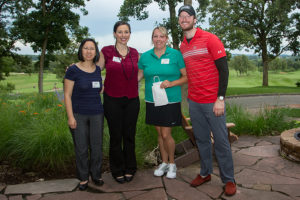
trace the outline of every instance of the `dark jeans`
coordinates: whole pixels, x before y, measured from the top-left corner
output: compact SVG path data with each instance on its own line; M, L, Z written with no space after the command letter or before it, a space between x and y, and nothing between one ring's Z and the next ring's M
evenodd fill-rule
M135 174L137 167L135 152L135 143L136 125L139 111L140 107L140 102L138 97L130 99L126 97L117 98L111 97L104 93L104 113L108 124L110 136L110 147L109 152L110 168L112 176L116 177L121 176L125 174Z
M97 179L101 178L102 154L103 118L103 114L91 115L85 115L73 113L77 123L76 129L72 129L71 131L74 143L76 160L77 175L79 180L82 181L89 180L89 172L91 173L92 179ZM89 158L89 148L90 150L90 161Z

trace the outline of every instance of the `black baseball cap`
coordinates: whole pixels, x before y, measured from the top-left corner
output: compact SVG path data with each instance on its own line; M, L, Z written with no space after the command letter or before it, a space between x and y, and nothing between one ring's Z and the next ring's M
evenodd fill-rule
M189 5L184 5L180 7L178 11L178 17L182 11L188 12L187 13L191 16L196 16L196 15L195 11L193 7Z

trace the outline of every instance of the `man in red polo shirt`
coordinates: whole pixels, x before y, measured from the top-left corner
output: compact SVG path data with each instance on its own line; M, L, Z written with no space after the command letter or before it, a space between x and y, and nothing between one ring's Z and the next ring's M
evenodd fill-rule
M225 49L219 38L215 35L195 27L196 21L196 13L192 6L184 5L178 10L179 23L184 33L184 37L180 49L183 55L186 66L188 81L188 95L189 109L191 120L198 149L200 154L201 164L200 174L191 182L191 186L195 187L211 180L211 173L213 172L212 159L212 153L210 131L214 136L214 146L220 172L221 181L225 184L225 194L229 196L236 194L236 186L234 178L234 170L231 150L227 135L225 107L225 96L228 83L228 68Z

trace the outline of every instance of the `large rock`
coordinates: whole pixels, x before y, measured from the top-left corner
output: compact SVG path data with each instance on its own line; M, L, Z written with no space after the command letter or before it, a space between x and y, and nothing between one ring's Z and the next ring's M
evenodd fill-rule
M238 173L235 177L236 182L239 184L271 184L300 184L300 179L293 178L289 177L282 176L277 174L273 174L250 169L244 169L242 172Z
M48 195L45 197L41 198L41 200L101 200L99 199L108 200L118 200L122 199L122 198L121 194L111 193L94 193L77 191L76 192L60 194L54 194Z
M124 184L120 184L115 181L112 177L110 173L104 174L103 173L102 177L104 181L104 185L100 186L95 185L90 181L89 187L94 188L92 189L98 190L102 192L117 192L130 191L147 190L155 188L163 188L163 185L161 177L155 177L153 174L153 170L142 170L144 171L139 171L135 174L134 178L131 182Z
M198 199L205 200L211 200L211 198L209 196L202 192L192 187L187 183L174 179L169 179L164 177L164 181L166 189L167 194L171 197L176 199L177 200L200 200Z
M55 192L69 192L75 189L77 186L79 182L77 179L63 179L59 180L54 180L41 182L37 182L22 184L12 185L8 185L5 190L5 194L7 195L16 194L41 194Z

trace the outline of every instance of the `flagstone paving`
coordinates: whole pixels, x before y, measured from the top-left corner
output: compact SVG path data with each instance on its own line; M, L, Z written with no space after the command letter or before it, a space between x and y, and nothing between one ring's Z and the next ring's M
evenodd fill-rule
M153 177L153 169L143 170L138 170L132 182L123 184L120 184L114 181L110 174L103 174L103 178L105 183L103 186L96 186L90 181L88 191L80 191L77 189L78 179L71 179L55 180L14 185L4 185L0 183L0 200L80 200L84 199L93 200L99 200L103 199L114 200L190 200L198 199L209 200L215 199L219 200L223 199L234 200L300 200L300 164L287 160L279 155L280 136L257 137L247 136L240 136L238 141L234 142L232 146L233 157L235 169L235 177L237 184L237 192L234 196L228 197L224 195L223 188L224 184L220 181L218 166L216 161L214 161L214 169L211 181L195 188L190 186L189 183L200 172L200 164L197 162L187 167L178 169L176 179L168 179L165 177Z

